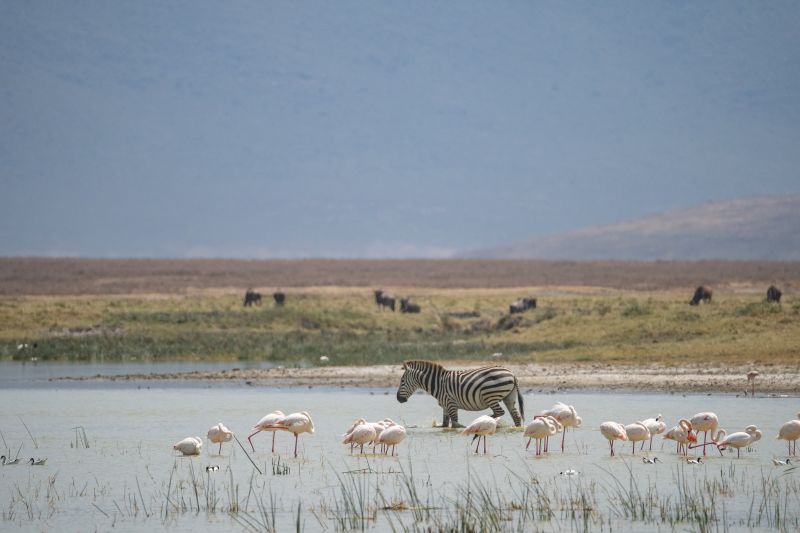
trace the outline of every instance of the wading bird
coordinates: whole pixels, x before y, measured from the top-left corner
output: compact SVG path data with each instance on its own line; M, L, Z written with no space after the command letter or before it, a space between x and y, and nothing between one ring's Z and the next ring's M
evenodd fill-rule
M686 419L680 419L678 425L673 427L662 437L667 440L674 440L677 444L677 454L683 452L684 456L688 454L688 443L696 443L696 435L695 435L690 421Z
M737 458L740 458L740 449L746 447L762 438L762 433L754 424L746 427L743 432L736 432L729 435L725 436L724 430L719 430L724 438L717 442L718 449L723 450L729 447L733 447L737 449Z
M308 412L303 411L301 412L293 413L276 422L273 426L267 429L281 429L291 432L294 436L295 440L294 453L294 457L297 457L297 451L299 434L306 433L314 434L314 429L313 422Z
M789 459L788 458L784 461L780 460L776 458L773 458L772 461L775 466L786 466L791 464Z
M199 455L202 448L202 439L199 437L188 437L173 445L173 449L181 452L184 456L195 455Z
M19 458L17 458L11 461L7 461L7 459L5 455L1 455L3 456L0 456L0 461L2 461L2 465L5 466L11 465L15 465L19 464Z
M642 422L648 429L650 433L649 443L649 449L652 450L652 442L654 437L659 434L663 433L666 429L666 425L663 421L663 417L660 413L654 418L649 418L642 421ZM644 448L644 442L643 440L640 450Z
M553 417L537 415L533 420L525 429L524 436L529 438L526 447L527 451L532 440L536 440L536 456L542 455L544 450L543 441L549 437L557 433L557 422Z
M696 447L702 446L703 450L703 455L706 455L706 447L709 445L708 440L708 434L711 433L712 437L712 443L713 445L714 434L717 430L719 425L717 415L712 412L702 412L693 416L690 420L693 429L696 433L703 432L704 434L704 441L702 445L698 444Z
M798 413L797 418L786 422L780 427L779 432L776 438L780 440L786 440L789 448L788 456L796 456L796 448L797 440L800 439L800 413Z
M372 442L376 440L377 433L374 426L362 418L356 426L348 433L344 435L343 442L345 444L351 444L351 454L352 452L352 445L360 445L360 451L363 455L363 445Z
M617 422L609 422L605 422L600 425L600 431L605 438L609 441L610 447L610 455L614 457L614 440L628 440L624 425Z
M632 455L635 455L636 442L643 442L651 438L650 432L647 426L641 421L639 421L626 425L624 429L629 440L632 444Z
M649 458L647 457L642 457L642 459L643 463L648 464L654 464L657 462L661 462L658 457Z
M219 449L218 454L221 454L222 443L231 441L233 437L233 433L220 422L217 425L210 428L207 433L207 437L210 443L219 443Z
M254 432L248 436L248 441L250 442L252 450L255 451L251 438L262 431L268 431L272 432L272 453L275 453L275 431L283 428L275 428L274 425L285 417L284 412L277 410L265 416L253 426Z
M701 459L701 457L697 457L696 459L687 458L687 464L704 464Z
M396 423L389 419L385 419L386 426L378 437L378 442L383 445L386 445L388 450L388 446L392 446L392 451L391 455L395 456L395 449L396 445L403 441L406 436L406 431L405 427Z
M571 427L576 428L581 426L583 420L578 416L574 407L565 404L561 402L557 402L548 410L542 411L539 415L546 416L552 416L562 425L563 429L561 446L561 450L563 453L565 446L565 436L567 428Z
M28 462L29 465L34 466L44 466L47 460L47 458L34 460L34 458L30 458Z
M484 445L483 452L486 455L487 451L486 436L496 434L497 424L497 419L496 419L489 415L482 415L474 420L472 423L462 430L461 435L474 435L473 440L477 440L475 452L477 455L482 436Z

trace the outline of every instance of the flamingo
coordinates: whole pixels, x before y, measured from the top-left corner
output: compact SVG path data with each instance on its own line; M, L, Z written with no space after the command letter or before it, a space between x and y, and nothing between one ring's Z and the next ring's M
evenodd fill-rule
M632 455L635 455L635 450L636 442L643 442L651 438L650 432L647 426L641 421L637 421L624 427L628 439L632 444Z
M284 412L277 410L261 418L254 427L253 425L254 432L248 436L248 440L254 453L255 450L251 438L261 431L272 431L272 453L276 452L274 448L275 442L275 431L278 429L274 427L276 422L285 418Z
M652 450L652 442L655 435L663 433L666 429L666 425L663 421L663 417L660 413L656 417L652 418L645 419L642 423L647 427L651 435L649 440L650 444L649 449ZM642 443L641 450L644 446L644 440Z
M746 427L743 432L736 432L726 436L725 437L724 430L720 430L724 438L717 442L718 449L723 450L729 447L733 447L737 449L737 458L740 458L740 449L749 445L761 439L762 433L754 424Z
M673 427L662 437L667 440L674 440L677 444L677 453L680 453L682 449L685 456L688 452L688 443L697 441L696 437L693 432L693 428L690 421L686 419L680 419L678 425Z
M786 440L789 448L789 456L796 456L796 448L797 440L800 439L800 413L798 413L797 418L786 422L782 425L776 438L780 440Z
M372 442L373 448L373 455L375 452L375 448L378 443L378 439L385 428L388 424L387 423L388 418L384 420L370 423L370 425L374 428L376 433L375 438ZM381 452L385 454L385 450L381 446Z
M746 375L749 383L750 383L751 387L751 397L754 397L755 393L755 379L759 374L759 372L754 370L750 370Z
M600 430L602 434L609 442L611 451L610 455L614 457L614 447L613 449L614 440L628 440L624 425L617 422L605 422L600 425Z
M712 435L712 444L714 433L717 429L719 424L717 415L712 412L702 412L693 416L690 420L690 422L693 428L697 433L704 432L704 442L701 446L698 443L697 447L702 446L703 448L703 455L706 455L706 446L708 446L708 439L707 439L709 431Z
M219 449L218 454L221 454L222 443L231 441L233 437L233 433L221 422L210 428L207 433L207 437L210 443L219 443Z
M526 447L527 451L532 439L536 439L536 456L542 455L543 451L543 440L557 433L558 423L553 417L537 415L531 423L525 428L524 436L529 438Z
M565 439L566 429L570 427L580 427L582 423L582 418L578 416L574 407L565 404L561 402L557 402L548 410L542 411L539 415L548 416L552 416L563 426L564 432L562 435L561 450L563 454L565 446Z
M294 457L297 457L297 450L299 434L304 433L314 434L314 429L313 422L308 412L302 411L303 412L293 413L276 422L267 429L279 429L286 430L293 433L295 440L294 453Z
M387 452L388 450L388 446L392 446L392 456L395 455L395 446L405 439L406 435L406 429L404 426L397 424L390 419L385 419L386 426L378 437L377 436L378 443L387 446Z
M486 454L486 436L496 434L497 424L497 419L496 419L489 415L482 415L474 420L472 423L462 430L461 435L467 435L471 434L474 435L473 440L477 439L477 443L475 452L477 455L481 437L483 437L484 447L484 454Z
M173 449L181 452L184 456L195 455L199 455L201 451L202 447L202 439L199 437L188 437L184 439L173 445Z
M363 455L363 448L364 444L375 441L377 432L374 426L362 418L358 420L362 423L357 424L350 433L344 435L343 444L351 444L351 454L352 452L352 445L360 445L361 453Z
M41 466L45 465L47 458L35 460L34 458L30 458L28 462L29 465L34 466L34 465Z

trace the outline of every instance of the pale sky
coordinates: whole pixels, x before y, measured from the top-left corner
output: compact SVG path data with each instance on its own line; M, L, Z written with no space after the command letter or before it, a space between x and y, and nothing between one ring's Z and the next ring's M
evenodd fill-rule
M0 255L70 255L100 257L445 257L457 251L497 245L729 198L800 192L800 2L312 2L0 1Z

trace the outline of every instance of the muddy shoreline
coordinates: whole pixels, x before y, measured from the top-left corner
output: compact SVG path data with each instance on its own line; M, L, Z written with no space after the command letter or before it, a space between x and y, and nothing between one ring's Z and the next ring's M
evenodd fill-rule
M754 368L749 366L717 368L699 365L680 367L653 365L632 367L603 364L502 364L515 373L523 390L540 392L573 390L604 391L706 393L721 392L743 394L750 388L745 374ZM217 371L200 371L172 373L105 375L52 378L52 381L179 381L239 382L256 387L340 387L389 388L397 386L402 372L399 365L377 365L364 367L330 366L306 368L232 369ZM776 365L757 369L760 373L755 382L756 395L775 394L800 395L800 368ZM478 365L471 363L462 365L452 364L448 368L470 368Z

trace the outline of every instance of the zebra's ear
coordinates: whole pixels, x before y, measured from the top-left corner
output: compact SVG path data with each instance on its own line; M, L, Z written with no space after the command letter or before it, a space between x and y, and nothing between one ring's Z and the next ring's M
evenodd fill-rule
M405 370L407 369L406 364L406 362L403 362L402 365L402 370L406 371Z

